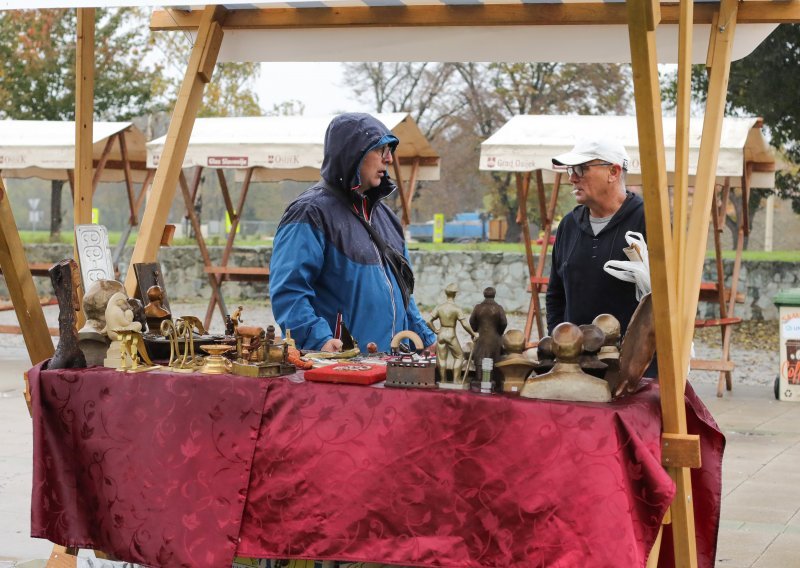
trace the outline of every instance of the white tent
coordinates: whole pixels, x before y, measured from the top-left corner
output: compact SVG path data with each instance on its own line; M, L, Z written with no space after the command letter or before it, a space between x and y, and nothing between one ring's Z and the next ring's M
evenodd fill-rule
M635 185L639 182L640 160L636 118L632 116L521 115L512 118L481 145L480 170L526 172L540 169L554 171L551 160L554 156L569 151L577 140L601 133L606 133L617 138L626 148L630 158L628 182ZM729 117L723 120L717 175L721 183L730 176L732 185L739 186L738 181L744 173L745 162L752 163L751 187L774 188L775 158L761 131L762 119L752 117L744 118ZM692 118L690 129L689 168L690 177L696 173L703 118ZM666 116L663 121L667 171L671 174L674 170L675 154L675 120Z
M317 117L293 116L267 117L199 118L195 122L184 161L184 167L200 166L206 168L245 170L256 167L251 181L278 181L283 180L314 181L319 179L323 156L324 135L333 115ZM419 158L418 180L430 181L439 179L439 157L408 113L374 114L401 140L395 155L400 158L402 178L409 180L413 159ZM165 136L147 143L147 167L157 167L166 140Z
M0 173L5 178L38 178L52 180L67 180L75 165L75 121L5 120L0 120ZM131 167L132 181L141 182L145 176L145 139L143 133L130 122L95 122L93 128L93 160L97 168L109 140L116 136L124 136L127 156ZM125 178L122 153L118 140L113 142L107 155L100 182L122 182Z

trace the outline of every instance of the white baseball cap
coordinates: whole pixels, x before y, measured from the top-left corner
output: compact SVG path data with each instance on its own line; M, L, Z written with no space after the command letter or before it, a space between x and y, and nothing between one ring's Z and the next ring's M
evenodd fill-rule
M628 154L623 145L615 139L600 137L579 140L571 151L560 155L552 159L552 163L556 166L572 166L582 164L594 160L601 160L622 166L624 170L628 169L630 159Z

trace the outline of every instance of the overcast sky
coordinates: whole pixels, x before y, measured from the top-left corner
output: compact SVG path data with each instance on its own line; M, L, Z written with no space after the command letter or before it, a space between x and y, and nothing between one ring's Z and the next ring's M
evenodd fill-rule
M345 111L371 110L365 108L357 102L351 88L343 86L342 63L300 63L262 63L261 75L256 84L260 103L263 109L271 110L274 104L279 104L288 100L298 100L305 103L305 116L315 116Z

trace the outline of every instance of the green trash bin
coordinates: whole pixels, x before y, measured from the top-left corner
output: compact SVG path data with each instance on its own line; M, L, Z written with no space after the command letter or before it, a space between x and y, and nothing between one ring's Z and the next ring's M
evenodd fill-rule
M774 303L779 310L780 338L779 342L780 358L779 374L775 386L775 395L779 400L800 402L800 287L779 292L774 299Z

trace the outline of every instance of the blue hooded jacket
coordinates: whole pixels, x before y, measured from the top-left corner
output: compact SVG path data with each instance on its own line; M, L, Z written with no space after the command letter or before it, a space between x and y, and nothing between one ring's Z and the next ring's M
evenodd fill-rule
M405 309L401 291L391 269L384 265L379 250L356 215L366 218L388 246L408 256L399 219L382 200L396 188L386 174L379 185L361 194L355 190L360 187L359 168L368 151L388 143L394 150L399 141L382 123L369 114L349 113L335 117L326 131L322 179L292 202L284 213L274 240L270 268L270 293L274 317L283 330L289 329L299 348L317 350L333 337L338 313L362 349L370 342L376 342L380 351L389 351L391 339L396 333L407 329L416 332L426 346L435 342L435 337L423 320L412 297Z

